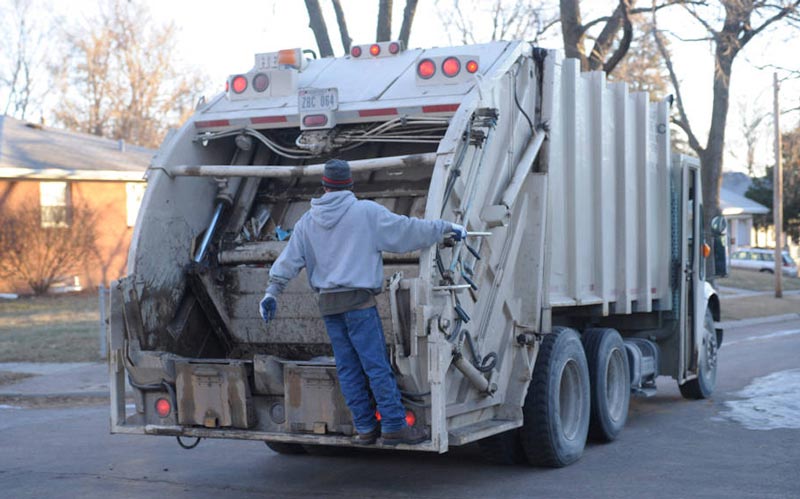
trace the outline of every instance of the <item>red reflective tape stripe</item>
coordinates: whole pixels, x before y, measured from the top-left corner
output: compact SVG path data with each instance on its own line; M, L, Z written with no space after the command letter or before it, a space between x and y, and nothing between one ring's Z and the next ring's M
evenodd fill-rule
M379 109L359 110L358 112L360 117L383 116L384 115L397 115L398 113L397 108L382 108L384 109Z
M252 124L258 124L279 123L284 123L288 121L286 116L263 116L261 117L255 117L250 119Z
M325 176L322 177L323 182L325 182L337 185L345 185L351 183L352 183L352 178L347 179L343 180L337 180L331 179Z
M195 127L199 128L212 127L225 126L229 126L230 124L229 120L211 120L207 121L199 121L195 122Z
M423 106L422 109L424 113L447 112L455 112L458 108L460 104L444 104L442 105L435 105Z

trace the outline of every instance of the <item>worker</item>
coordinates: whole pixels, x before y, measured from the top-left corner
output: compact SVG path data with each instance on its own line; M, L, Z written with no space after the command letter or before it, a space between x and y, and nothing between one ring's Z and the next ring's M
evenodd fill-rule
M457 241L466 237L466 229L460 225L441 220L424 220L395 214L379 204L366 200L357 200L352 191L353 181L349 164L342 160L334 159L325 163L322 181L324 195L311 201L311 209L296 223L288 243L270 270L268 287L260 305L260 313L266 324L275 317L278 298L290 281L305 267L310 285L319 295L319 306L333 349L341 390L352 415L356 432L352 443L364 445L374 444L380 436L384 445L417 444L428 439L424 430L407 424L399 390L388 360L380 317L377 311L375 297L382 289L383 278L382 251L401 253L424 248L440 242L449 235ZM378 423L367 386L371 389L382 419Z

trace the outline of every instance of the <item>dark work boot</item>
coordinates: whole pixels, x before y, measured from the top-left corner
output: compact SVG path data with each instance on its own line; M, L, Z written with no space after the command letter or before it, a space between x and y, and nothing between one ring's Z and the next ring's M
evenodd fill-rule
M381 429L379 424L372 431L365 433L357 433L353 438L352 436L351 442L356 445L371 445L375 443L381 434Z
M407 426L396 432L382 432L382 443L385 445L390 445L406 444L411 445L418 444L429 439L424 429L419 428L415 426Z

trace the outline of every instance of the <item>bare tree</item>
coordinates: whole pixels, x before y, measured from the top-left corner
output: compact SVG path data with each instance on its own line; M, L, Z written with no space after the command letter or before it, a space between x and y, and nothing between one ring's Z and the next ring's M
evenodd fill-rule
M448 2L440 2L437 6L439 16L445 26L456 32L462 44L470 44L507 39L526 39L535 42L551 28L558 24L559 20L557 9L544 3L534 4L525 0L495 0L489 3L478 0L453 0ZM484 27L491 28L487 32Z
M603 70L610 75L627 53L633 40L633 29L632 16L649 12L653 13L664 8L681 3L693 4L698 2L678 0L663 0L660 4L654 0L650 7L635 8L635 0L619 0L611 15L602 16L585 23L582 18L579 0L560 0L560 9L563 41L566 56L580 59L582 70ZM602 25L602 28L597 36L589 36L590 31ZM592 41L593 45L587 55L587 43Z
M71 129L128 141L132 143L152 147L158 146L169 127L178 125L191 114L194 102L201 90L203 79L196 71L186 71L179 67L175 55L175 24L158 25L152 22L149 13L141 4L110 0L98 19L91 20L88 28L66 30L66 40L70 53L56 69L60 80L60 106L55 110L56 120Z
M720 214L719 197L722 178L721 174L725 141L725 132L729 107L730 83L734 60L744 47L755 37L780 21L797 14L800 0L767 2L751 0L720 0L716 2L709 1L697 2L683 1L679 2L690 16L704 29L707 35L703 40L711 43L714 49L713 96L711 122L706 143L702 145L694 132L687 115L678 78L668 50L664 42L666 34L657 30L653 31L655 40L666 63L675 92L677 115L672 120L686 135L690 146L699 157L702 165L703 199L707 208L704 213L706 226L712 217ZM656 24L656 12L652 16ZM718 11L725 16L717 16Z
M752 111L750 109L748 103L744 102L739 106L740 130L746 143L745 158L748 174L751 178L755 176L755 157L756 147L761 137L761 126L764 121L770 114L760 110Z
M314 33L321 57L329 57L334 55L328 32L327 25L325 21L319 0L305 0L307 11L309 15L309 27ZM392 39L392 33L391 29L393 0L379 0L379 11L377 21L376 41L387 41ZM352 41L347 30L346 17L339 0L332 0L344 52L348 54ZM403 41L407 47L418 0L407 0L400 32L399 39Z
M648 92L652 99L658 100L662 99L668 94L669 86L669 75L663 60L651 35L653 24L643 15L631 15L631 21L636 35L627 52L614 69L613 73L608 76L610 81L625 81L632 91L639 91Z
M64 212L63 219L49 227L42 227L42 210L35 198L29 198L29 201L15 208L4 208L3 222L0 226L0 252L3 256L0 260L0 277L8 279L17 279L26 282L37 295L45 294L56 280L77 271L95 252L97 217L95 212L87 206L76 203L69 212Z
M44 48L43 38L47 28L44 24L47 18L40 15L33 15L31 0L12 0L10 8L0 10L0 84L0 90L4 87L7 94L6 103L2 105L3 113L24 120L32 107L38 106L46 93L48 86L45 80L46 74L40 69L47 65L48 52Z

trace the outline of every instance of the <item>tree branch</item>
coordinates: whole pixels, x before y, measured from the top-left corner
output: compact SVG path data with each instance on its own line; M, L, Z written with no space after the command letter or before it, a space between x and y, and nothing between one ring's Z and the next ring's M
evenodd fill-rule
M742 47L758 34L771 24L785 17L791 13L795 12L800 4L800 0L796 0L782 8L778 13L764 21L758 28L752 29L745 29L743 35L740 40Z
M389 41L391 38L392 10L393 0L379 0L379 9L377 22L376 41L380 42L385 41Z
M699 22L709 33L713 39L717 42L719 42L719 32L713 29L714 28L698 14L692 9L690 9L687 2L681 2L681 4L687 12Z
M404 47L408 47L411 28L415 14L418 0L407 0L406 5L404 10L403 21L401 26L399 38L403 42Z
M623 21L623 36L618 46L607 62L603 65L603 69L607 74L611 74L616 66L620 63L627 53L630 47L633 36L633 29L629 14L626 15Z
M310 22L309 26L314 34L320 53L320 57L329 57L333 56L333 51L328 34L327 29L318 0L305 0Z
M341 6L340 0L332 0L332 2L336 16L343 47L345 54L349 53L352 42L352 39L349 35L343 10Z
M653 17L653 28L652 32L655 42L668 70L673 87L675 91L676 103L680 118L672 121L681 128L686 134L691 148L700 154L704 150L697 139L690 126L683 102L680 86L670 55L657 29L655 15Z
M666 7L684 3L687 4L706 4L702 1L692 1L672 0L667 0L665 3L657 5L653 7L647 7L633 8L629 10L629 14L632 15L647 13L660 10ZM603 22L607 22L611 20L613 16L605 16L594 19L581 27L584 33L596 25Z
M626 20L629 22L628 10L630 9L630 0L619 0L618 4L611 18L607 23L596 40L593 48L589 56L589 65L588 69L595 70L604 67L605 56L612 45L620 26L624 24Z

